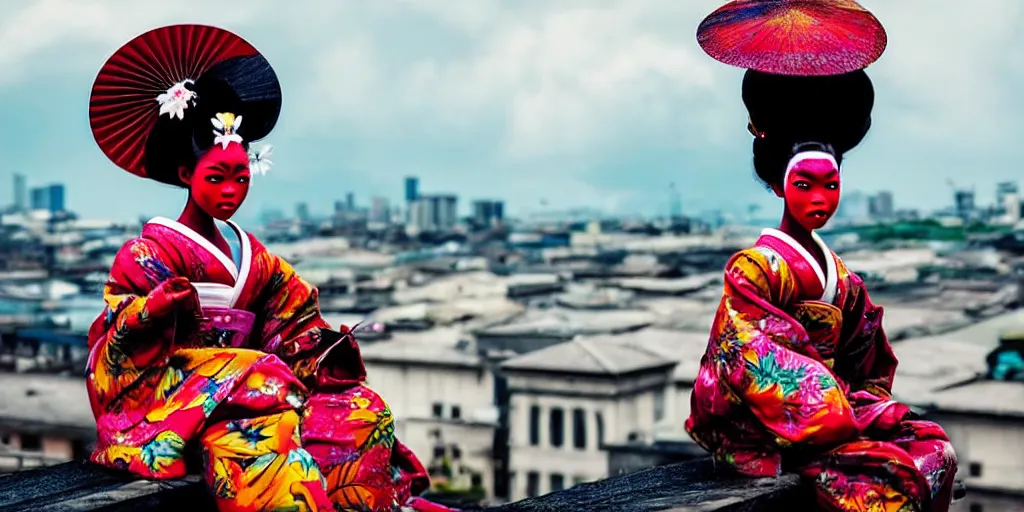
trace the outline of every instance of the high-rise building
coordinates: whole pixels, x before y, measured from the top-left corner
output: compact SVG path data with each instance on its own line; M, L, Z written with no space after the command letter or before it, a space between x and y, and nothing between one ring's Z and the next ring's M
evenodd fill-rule
M961 189L955 191L954 197L956 212L959 217L966 219L973 216L975 209L975 195L973 190Z
M309 222L310 218L308 203L302 202L296 205L296 219L301 222Z
M892 193L888 191L881 191L876 194L869 197L868 202L868 208L870 217L874 220L890 220L894 218L895 211Z
M354 192L348 192L346 195L346 206L348 211L353 211L356 209L355 204Z
M443 231L448 231L454 228L458 222L457 195L421 195L409 205L409 223L422 232Z
M996 199L995 203L997 208L1001 210L1005 209L1005 206L1007 202L1006 197L1011 195L1019 197L1019 188L1017 182L1001 182L996 184ZM1010 212L1002 212L1006 214Z
M503 202L496 200L478 200L473 202L473 223L479 227L492 227L503 220Z
M1000 206L1004 214L1006 221L1014 225L1022 219L1022 203L1020 197L1017 193L1008 193L1001 196L1002 200Z
M407 203L411 203L419 199L419 178L410 176L405 178L405 200Z
M24 212L27 208L27 202L26 179L24 175L19 173L15 173L13 179L13 191L14 195L13 199L14 203L13 205L16 212Z
M436 223L439 231L450 231L458 224L458 216L457 203L458 199L456 195L442 195L437 197L437 204L438 202Z
M388 199L380 196L371 198L370 222L389 223L391 215Z
M34 210L47 210L51 212L60 212L65 211L65 192L64 185L60 184L53 184L42 187L35 188L30 191L30 207Z
M409 204L407 212L408 220L409 225L413 227L418 231L423 232L433 231L435 228L432 221L433 216L432 211L432 203L428 197L420 196Z

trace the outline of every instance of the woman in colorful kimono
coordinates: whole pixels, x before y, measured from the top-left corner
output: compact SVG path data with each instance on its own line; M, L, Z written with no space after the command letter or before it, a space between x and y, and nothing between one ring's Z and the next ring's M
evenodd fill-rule
M697 37L713 57L748 68L741 87L753 141L753 161L758 178L785 203L778 229L765 229L755 245L734 255L725 269L725 288L691 398L692 412L685 425L692 438L720 461L751 477L774 477L788 470L800 472L814 488L820 507L834 511L948 511L958 461L941 426L916 419L907 406L892 400L891 389L897 360L881 326L882 308L872 304L861 278L849 271L815 232L826 224L839 206L842 157L860 143L869 130L875 91L863 68L880 55L885 35L875 18L850 1L770 2L740 2L727 5L705 20ZM729 35L759 31L755 47L729 46L741 40ZM774 33L772 27L786 27L785 36ZM830 41L830 33L844 34Z
M299 278L289 263L270 253L256 238L229 220L246 198L252 174L267 171L266 154L250 156L249 145L270 133L280 113L281 88L267 60L239 36L213 27L181 25L155 29L129 42L107 61L95 81L90 102L90 122L99 147L118 166L134 174L189 190L187 204L178 219L154 218L118 252L104 293L107 307L90 329L87 385L99 432L93 462L152 479L178 478L200 467L221 511L305 510L382 511L443 509L413 497L429 483L421 463L394 435L392 414L385 402L363 384L365 373L357 343L349 331L333 332L320 316L316 289Z

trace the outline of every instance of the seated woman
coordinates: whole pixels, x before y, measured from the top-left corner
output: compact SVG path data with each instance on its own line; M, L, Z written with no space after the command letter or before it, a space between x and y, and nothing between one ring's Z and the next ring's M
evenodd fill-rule
M881 326L882 308L872 304L861 278L850 272L814 231L826 225L838 206L843 155L859 144L869 130L875 90L862 66L877 56L859 59L849 47L844 48L846 59L784 59L785 51L811 51L783 44L774 47L768 29L760 38L763 51L782 48L771 57L744 55L744 62L761 69L748 69L741 88L754 137L753 160L757 176L785 203L779 229L765 229L753 247L735 254L726 266L724 294L712 326L710 338L691 397L692 412L685 425L692 438L719 460L749 476L774 477L785 471L799 471L815 489L819 505L827 511L948 511L958 462L946 434L938 424L915 419L908 407L892 399L891 390L897 360ZM703 30L722 31L732 21L713 17L702 27L702 43L712 47L724 37ZM798 76L808 69L793 69L809 61L818 62L817 76ZM806 30L828 30L834 21L824 17ZM745 17L797 16L792 13L757 13ZM734 64L739 57L722 52L722 60ZM744 19L730 3L732 20ZM811 33L806 40L825 40Z
M252 171L265 171L270 161L249 155L249 144L266 136L278 121L282 91L272 67L252 46L234 34L213 27L181 25L155 29L129 42L110 58L97 76L90 102L90 120L98 145L116 165L136 175L188 189L188 202L178 219L154 218L118 252L104 293L107 307L90 329L87 386L99 432L93 462L150 479L180 478L191 468L201 469L221 511L293 510L344 511L446 510L413 497L429 485L419 460L395 437L392 414L384 400L364 385L365 373L357 343L348 330L333 333L320 315L316 289L298 277L289 263L270 253L256 238L229 220L247 198Z

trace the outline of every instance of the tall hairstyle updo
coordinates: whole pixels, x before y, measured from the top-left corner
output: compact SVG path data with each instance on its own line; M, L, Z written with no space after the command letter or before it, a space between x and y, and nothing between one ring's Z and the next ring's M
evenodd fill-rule
M281 105L281 88L274 70L262 55L231 58L215 65L192 84L185 85L196 93L196 103L185 110L184 120L162 115L152 129L147 140L145 163L148 177L167 184L184 187L178 173L179 167L194 167L201 156L213 145L214 136L211 120L218 113L230 112L243 118L237 132L242 138L247 149L249 143L263 138L272 130L279 117Z
M793 155L794 147L803 143L815 142L831 149L837 161L841 162L843 155L858 145L869 131L871 124L871 113L874 102L874 90L870 79L863 70L835 76L782 76L747 70L742 85L742 97L749 114L751 131L755 136L753 144L753 163L757 177L768 187L781 185L787 163Z

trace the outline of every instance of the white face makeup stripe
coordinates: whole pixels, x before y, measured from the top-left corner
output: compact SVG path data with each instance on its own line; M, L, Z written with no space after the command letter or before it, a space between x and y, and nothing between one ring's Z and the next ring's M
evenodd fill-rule
M787 165L783 180L783 184L788 183L788 177L792 169L796 167L801 161L814 159L830 161L834 167L838 170L839 166L834 156L828 153L820 151L804 151L796 154L790 159Z

